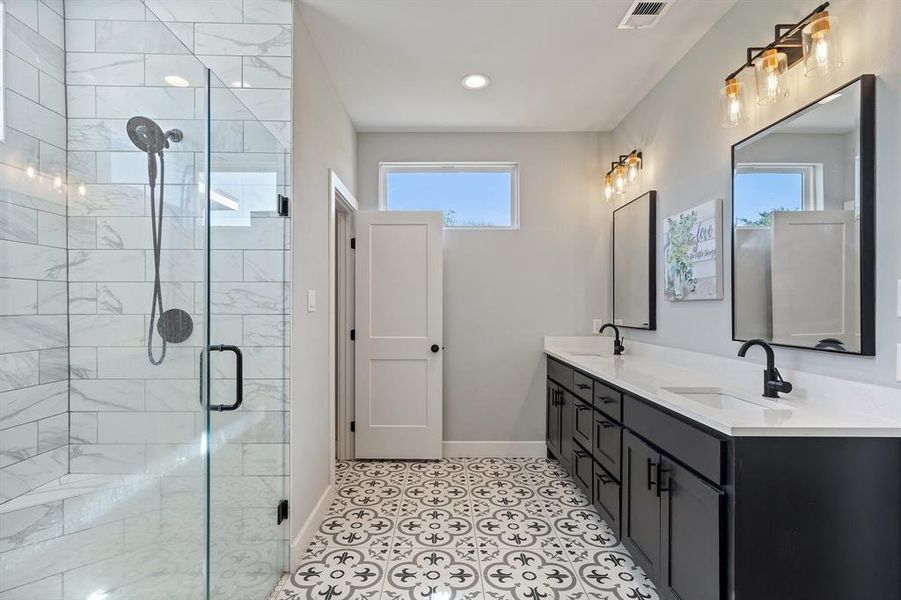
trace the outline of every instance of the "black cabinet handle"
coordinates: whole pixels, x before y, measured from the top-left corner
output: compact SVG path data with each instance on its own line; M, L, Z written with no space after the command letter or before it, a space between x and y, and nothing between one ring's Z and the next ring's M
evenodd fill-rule
M670 489L662 484L663 480L663 474L667 471L662 468L662 461L658 461L656 464L656 496L659 498L662 492L668 492Z
M603 420L599 420L595 422L602 428L605 429L612 427L613 427L613 424L607 421Z
M649 492L656 483L652 480L652 472L654 468L655 463L649 458L647 460L647 489Z
M582 459L586 458L590 456L590 454L578 448L573 450L574 454L579 458Z
M576 386L580 389L584 390L591 389L591 385L581 383Z
M580 402L577 402L575 405L577 412L582 412L586 410L591 410L591 407L587 406Z
M611 478L605 474L600 474L596 476L600 482L605 485L612 483L612 478Z
M619 402L615 399L609 397L603 396L598 398L604 403L602 404L611 404Z

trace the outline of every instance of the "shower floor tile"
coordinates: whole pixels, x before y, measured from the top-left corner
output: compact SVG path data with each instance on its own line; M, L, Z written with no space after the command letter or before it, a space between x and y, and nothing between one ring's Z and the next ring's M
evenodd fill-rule
M556 460L522 458L454 459L424 462L382 461L341 461L337 466L337 496L302 562L274 597L278 600L526 600L541 598L549 600L659 600L654 586Z

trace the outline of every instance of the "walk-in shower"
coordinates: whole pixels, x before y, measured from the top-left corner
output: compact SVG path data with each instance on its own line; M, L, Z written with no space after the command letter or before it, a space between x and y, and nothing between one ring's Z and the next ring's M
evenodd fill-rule
M150 213L153 253L154 280L147 338L147 352L150 362L155 365L161 365L166 355L167 343L181 343L188 339L193 331L193 321L186 311L176 308L164 310L160 276L160 269L162 246L165 183L165 161L164 150L168 149L171 142L177 143L183 140L183 132L177 128L163 132L162 128L153 120L142 116L134 116L127 121L126 128L129 138L139 149L147 154ZM159 358L154 358L153 343L155 324L162 342ZM159 174L159 187L157 192L157 178Z
M288 195L288 151L272 118L270 98L289 94L267 66L290 72L290 45L280 48L269 31L290 32L290 24L265 23L278 17L254 2L212 2L200 13L194 3L151 0L20 0L6 2L3 59L9 68L5 138L0 143L0 600L265 600L287 564L287 522L278 522L279 506L287 496L288 295L289 220L275 212L277 194ZM239 97L230 89L246 74L255 78L253 92ZM227 84L193 55L200 44ZM239 54L254 51L258 35L262 59ZM225 41L233 30L242 44ZM250 108L262 97L257 115Z

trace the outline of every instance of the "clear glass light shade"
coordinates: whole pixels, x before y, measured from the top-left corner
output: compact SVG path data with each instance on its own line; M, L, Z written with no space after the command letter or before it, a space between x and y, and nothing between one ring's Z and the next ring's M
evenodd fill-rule
M627 158L626 162L627 174L626 172L627 181L630 186L637 186L640 184L641 164L641 160L637 154L632 154Z
M802 29L802 42L805 71L805 76L817 76L829 73L841 66L843 61L840 47L836 34L837 19L824 11Z
M783 99L790 94L785 80L785 74L787 70L787 55L775 49L769 49L754 62L757 98L759 104L773 104Z
M627 170L625 164L620 164L615 167L613 175L615 192L618 196L625 192L627 183Z
M608 202L612 198L614 194L614 190L613 177L610 173L604 176L604 190L605 198Z
M721 117L721 123L724 128L730 128L735 127L749 119L748 111L749 105L747 100L746 85L734 78L726 81L726 83L720 91Z

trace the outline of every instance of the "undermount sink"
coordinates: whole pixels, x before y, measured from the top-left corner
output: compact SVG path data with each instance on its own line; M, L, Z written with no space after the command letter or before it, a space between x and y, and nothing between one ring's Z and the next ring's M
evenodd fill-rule
M664 387L663 390L709 407L725 410L746 410L788 411L790 408L775 401L770 401L763 398L757 399L752 399L738 396L715 387L700 387L696 388L684 387Z

